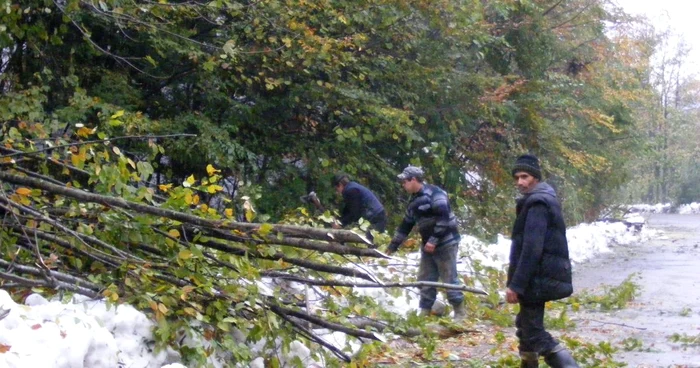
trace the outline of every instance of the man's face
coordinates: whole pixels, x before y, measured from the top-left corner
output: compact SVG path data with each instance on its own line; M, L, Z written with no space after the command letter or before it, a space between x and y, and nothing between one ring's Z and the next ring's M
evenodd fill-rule
M530 174L526 172L520 172L514 173L514 178L518 190L521 194L525 194L530 192L539 182L537 179Z
M343 184L339 184L335 186L335 190L337 194L341 195L343 191L345 186Z
M413 194L417 192L421 189L421 183L417 180L415 178L411 178L402 181L402 186L407 193Z

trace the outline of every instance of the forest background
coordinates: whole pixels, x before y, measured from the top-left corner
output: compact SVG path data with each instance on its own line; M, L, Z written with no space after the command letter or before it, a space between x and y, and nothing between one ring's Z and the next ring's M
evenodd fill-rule
M214 281L195 278L212 264L253 278L262 276L254 271L290 265L272 248L259 249L272 231L290 236L297 225L327 226L328 214L317 218L299 199L314 190L324 204L338 203L329 178L341 170L378 193L390 216L390 229L400 221L407 198L394 179L408 163L425 167L428 181L447 189L465 232L487 238L507 232L512 219L514 194L509 169L516 156L529 151L540 157L546 178L559 192L569 224L592 220L619 203L695 202L700 196L699 135L700 83L686 68L687 50L676 46L667 30L657 31L643 20L630 17L612 3L600 0L479 1L475 0L278 0L256 1L1 0L0 5L0 113L3 137L0 205L5 213L1 251L17 265L36 266L26 279L8 279L15 286L55 288L57 282L44 271L59 269L75 277L90 274L89 280L73 281L77 292L145 306L161 317L208 316L218 332L228 329L227 304L192 304L177 296L198 290L203 301ZM216 228L222 219L293 226L250 228L233 221L232 234L198 233L197 226ZM175 257L187 273L166 273L143 256ZM298 261L297 267L314 267L333 262L320 256L313 266ZM244 245L236 250L221 247L223 241ZM167 328L160 336L167 342L175 338ZM251 260L248 246L256 248L258 260ZM147 296L141 291L151 287L159 292ZM251 296L236 289L238 301Z

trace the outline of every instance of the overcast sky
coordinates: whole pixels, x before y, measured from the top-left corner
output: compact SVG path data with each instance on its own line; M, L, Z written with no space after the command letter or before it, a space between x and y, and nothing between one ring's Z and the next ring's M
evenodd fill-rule
M695 73L700 74L700 1L696 0L617 0L617 2L628 14L639 15L644 15L651 20L657 29L662 31L669 26L676 33L680 35L691 48L688 62L691 64Z

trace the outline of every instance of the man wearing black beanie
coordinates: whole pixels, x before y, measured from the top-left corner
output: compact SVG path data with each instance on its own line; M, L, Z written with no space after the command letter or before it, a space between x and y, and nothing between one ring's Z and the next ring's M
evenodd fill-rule
M541 169L537 157L530 154L519 156L511 171L518 190L522 195L516 206L516 219L513 226L506 294L506 302L520 304L520 310L516 318L517 334L521 359L521 368L538 368L538 358L543 355L545 361L550 367L561 368L579 368L569 352L544 329L545 302L569 297L573 291L571 270L565 226L560 204L552 187L541 180Z
M520 171L528 173L540 182L542 179L541 170L538 158L531 154L525 154L518 157L514 166L511 173L514 177L516 172Z

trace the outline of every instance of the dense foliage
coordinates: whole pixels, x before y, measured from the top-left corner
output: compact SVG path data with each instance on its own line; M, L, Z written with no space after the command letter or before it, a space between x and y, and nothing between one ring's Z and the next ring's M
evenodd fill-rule
M516 155L529 150L541 156L546 170L562 191L570 219L593 217L604 202L606 193L626 178L621 166L625 148L616 139L633 130L628 103L637 87L628 74L636 72L614 51L618 46L604 34L604 22L618 22L597 0L512 2L508 1L312 1L214 2L69 1L61 2L37 0L14 3L7 1L2 16L3 79L2 120L44 122L54 135L74 133L75 123L94 128L107 135L194 133L198 138L163 143L169 160L154 159L154 170L173 180L181 180L211 163L236 179L236 185L256 198L258 210L276 219L298 204L298 196L315 189L325 203L333 199L327 180L332 172L345 170L378 191L396 218L403 209L393 175L409 162L427 167L431 179L459 198L460 209L469 208L469 224L494 232L509 223L501 208L512 205L508 167ZM137 156L148 150L141 143L123 147ZM125 113L117 124L110 117L119 110Z

